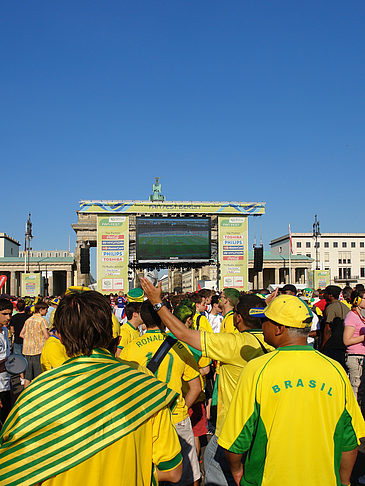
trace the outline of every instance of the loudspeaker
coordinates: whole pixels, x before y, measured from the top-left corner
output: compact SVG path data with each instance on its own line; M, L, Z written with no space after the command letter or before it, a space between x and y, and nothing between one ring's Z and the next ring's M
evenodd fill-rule
M253 270L257 272L261 272L263 268L263 247L261 246L259 247L255 247L254 250L254 265Z
M89 248L80 248L80 270L81 274L89 274L90 272L90 252Z

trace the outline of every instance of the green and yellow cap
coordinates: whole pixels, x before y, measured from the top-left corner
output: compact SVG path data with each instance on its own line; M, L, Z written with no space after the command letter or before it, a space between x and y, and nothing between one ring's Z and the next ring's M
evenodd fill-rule
M127 297L129 302L143 302L144 300L144 291L140 288L133 288L127 293Z
M313 314L307 304L297 297L292 295L280 295L273 300L270 304L263 309L255 308L250 309L249 314L254 317L259 317L266 318L287 327L300 328L308 328L312 325Z

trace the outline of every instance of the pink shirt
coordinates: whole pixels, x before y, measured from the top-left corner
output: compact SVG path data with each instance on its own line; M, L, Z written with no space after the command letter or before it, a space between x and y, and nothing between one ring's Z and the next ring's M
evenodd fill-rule
M344 326L349 326L355 328L355 331L352 337L356 337L365 334L365 323L362 321L357 312L350 311L346 316L344 322ZM347 352L350 354L358 354L365 355L365 348L364 343L352 344L354 345L347 346Z

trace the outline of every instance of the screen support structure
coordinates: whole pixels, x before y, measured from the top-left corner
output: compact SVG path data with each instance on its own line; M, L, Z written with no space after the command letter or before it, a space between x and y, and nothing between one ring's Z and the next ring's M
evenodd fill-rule
M76 280L78 285L88 284L88 276L81 274L79 266L79 253L78 249L87 243L92 246L97 246L98 260L102 251L112 251L109 244L107 249L102 250L102 245L98 238L98 218L102 216L110 218L124 216L128 222L128 229L124 228L124 249L115 250L123 252L124 278L127 282L122 284L125 289L138 285L138 273L147 270L167 268L174 274L181 272L191 272L194 276L195 282L206 277L209 269L214 269L214 278L219 284L219 288L236 285L241 290L242 279L238 278L243 275L243 286L247 285L247 236L247 217L265 214L265 203L222 202L188 201L81 201L79 210L77 211L78 221L72 226L77 236L75 258L77 267ZM185 217L204 218L209 217L211 222L211 257L209 261L151 261L139 262L136 255L136 217ZM232 218L239 218L239 223L243 231L239 234L237 224Z

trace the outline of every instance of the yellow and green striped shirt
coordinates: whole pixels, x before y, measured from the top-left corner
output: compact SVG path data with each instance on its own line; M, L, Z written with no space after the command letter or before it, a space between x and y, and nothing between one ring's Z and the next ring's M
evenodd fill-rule
M0 485L5 486L26 486L36 484L76 467L91 458L105 449L129 434L133 434L138 428L162 409L175 401L178 395L153 377L141 372L138 366L132 366L114 357L106 349L95 349L90 356L81 356L69 359L62 365L39 375L21 394L6 421L0 435ZM171 457L161 456L160 461L179 463L178 453L175 448ZM152 457L150 457L150 477L152 482Z

